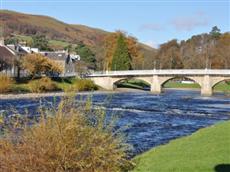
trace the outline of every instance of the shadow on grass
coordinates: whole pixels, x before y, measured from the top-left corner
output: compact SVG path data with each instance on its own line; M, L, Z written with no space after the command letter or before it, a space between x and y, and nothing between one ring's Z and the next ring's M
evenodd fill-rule
M214 169L215 169L215 172L230 172L230 164L218 164L220 165L216 165Z

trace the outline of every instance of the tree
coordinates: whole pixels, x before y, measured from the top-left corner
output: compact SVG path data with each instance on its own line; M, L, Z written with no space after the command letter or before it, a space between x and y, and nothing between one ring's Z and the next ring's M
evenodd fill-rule
M106 38L104 42L105 51L104 68L106 70L111 70L112 66L112 62L115 51L117 47L117 41L121 34L123 36L125 41L127 45L128 51L131 57L132 61L132 67L135 69L139 69L142 67L142 63L144 59L144 55L143 54L140 50L140 46L137 41L137 39L131 36L129 36L125 33L120 31L117 31L117 32L109 34Z
M9 38L5 40L5 44L7 45L8 44L12 44L16 45L19 41L20 40L16 37L9 37Z
M91 49L86 46L83 42L80 42L76 48L75 49L76 53L79 55L80 55L82 61L86 62L88 67L90 67L92 69L96 69L96 60L95 55L91 50Z
M159 68L172 69L176 69L183 68L183 63L180 54L180 45L178 44L176 39L175 39L161 45L157 55L158 59L158 62Z
M48 41L44 35L36 35L32 37L33 42L32 40L32 46L40 49L41 50L45 50L43 51L49 50L53 50L49 47L48 42Z
M121 34L118 39L117 42L117 46L115 52L113 56L112 63L112 70L130 70L132 68L131 63L131 58L130 54L128 50L127 44L126 44L124 36Z
M220 34L220 29L216 26L214 26L211 31L210 34L214 39L216 39L220 37L221 33Z
M227 33L222 34L219 38L217 44L214 48L214 53L212 61L212 68L219 68L224 69L222 68L229 69L230 67L230 33L227 32Z
M63 69L59 64L54 61L47 58L48 57L43 56L40 54L29 54L25 56L24 56L22 60L22 64L23 68L27 70L32 77L33 78L37 77L35 76L40 76L44 74L46 75L55 74L60 74L63 70Z

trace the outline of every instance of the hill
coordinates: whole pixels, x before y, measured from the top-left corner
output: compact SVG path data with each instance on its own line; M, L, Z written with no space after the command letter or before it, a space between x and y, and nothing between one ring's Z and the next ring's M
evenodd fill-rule
M28 38L33 35L38 34L46 35L47 38L51 40L52 46L62 48L70 43L73 44L78 44L80 41L92 48L98 58L103 55L103 50L102 45L105 38L110 32L105 31L100 29L88 27L88 26L72 24L68 24L48 16L36 15L27 14L11 11L5 10L1 10L0 13L1 13L0 22L4 27L4 36L7 37L15 35L29 39ZM153 54L155 54L156 50L144 44L140 43L140 50L144 53L146 60L152 58Z

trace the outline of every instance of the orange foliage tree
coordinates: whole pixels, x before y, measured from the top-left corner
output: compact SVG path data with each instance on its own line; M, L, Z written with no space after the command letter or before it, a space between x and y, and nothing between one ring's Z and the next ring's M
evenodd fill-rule
M63 67L59 64L53 60L50 59L40 54L29 54L25 56L24 56L22 60L22 64L23 68L27 70L27 71L33 78L37 76L52 74L58 74L62 73L63 69Z

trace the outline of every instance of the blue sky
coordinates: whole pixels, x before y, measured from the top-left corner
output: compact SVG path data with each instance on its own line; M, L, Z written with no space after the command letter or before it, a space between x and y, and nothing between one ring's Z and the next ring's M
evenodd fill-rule
M230 31L230 0L152 0L1 0L1 8L26 13L46 15L54 17L67 23L76 24L80 24L103 29L109 31L122 30L137 38L140 41L155 47L162 43L175 38L179 40L190 38L193 34L198 34L211 31L212 26L218 25L222 32Z

